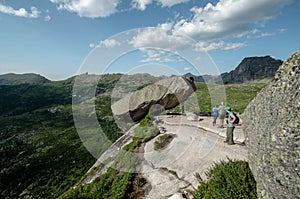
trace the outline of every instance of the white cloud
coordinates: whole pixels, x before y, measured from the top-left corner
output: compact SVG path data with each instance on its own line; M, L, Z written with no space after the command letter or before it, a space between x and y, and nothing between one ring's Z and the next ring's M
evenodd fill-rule
M266 37L273 36L276 34L274 33L262 32L261 34L256 37L259 38Z
M113 39L107 39L105 40L100 42L100 45L103 45L107 48L112 48L116 46L120 46L121 44L121 43Z
M279 8L286 4L291 2L292 0L221 0L215 5L209 3L204 7L197 8L195 7L190 10L194 13L193 19L189 20L183 19L176 24L174 30L178 34L184 34L189 36L195 39L204 41L222 39L230 37L237 36L245 35L249 30L249 25L267 20L271 18L275 15Z
M191 70L191 68L190 67L186 67L185 66L184 71L186 71L186 72Z
M51 20L51 16L50 15L46 15L44 18L44 21L50 21Z
M146 6L152 3L152 0L133 0L132 2L132 6L137 9L142 10L142 11L146 9Z
M142 59L141 62L157 62L161 63L172 62L179 62L183 60L178 56L169 52L161 50L145 49L141 49L142 51L146 53L145 58L146 59Z
M89 46L90 48L94 48L95 46L95 44L94 43L90 43Z
M199 52L205 52L217 50L230 50L237 49L243 47L247 45L246 43L226 43L222 40L206 41L200 41L196 42L187 38L177 34L172 31L174 26L170 23L164 23L166 24L161 24L156 27L148 28L144 29L137 34L129 43L133 45L134 47L145 51L149 48L154 48L168 50L176 54L178 50L183 50L188 48L192 48ZM159 61L161 54L150 52L152 53L148 53L148 57L145 61L150 61L154 60Z
M195 46L196 51L203 52L205 52L217 50L231 50L240 48L246 46L246 43L225 43L224 41L210 42L200 42L202 41L198 42L197 43Z
M149 5L155 2L153 1L155 0L132 0L132 3L131 3L134 8L144 11L148 5ZM161 6L162 7L171 7L178 4L184 3L189 1L191 0L156 0L157 4Z
M281 34L285 32L287 30L285 29L279 29L273 32L264 32L260 30L256 29L255 29L251 31L249 31L249 35L247 35L247 37L248 39L253 38L260 38L274 36L278 34Z
M118 6L121 2L121 0L48 0L54 4L58 4L58 9L61 10L65 10L76 13L80 16L83 17L89 17L93 18L102 17L107 17L120 11L117 8ZM162 7L171 7L178 4L190 1L191 0L131 0L131 6L136 9L143 11L147 8L148 5L150 5L155 2Z
M190 1L191 0L157 0L162 6L163 7L171 7L178 4L183 3Z
M93 18L102 17L107 17L117 12L117 6L119 5L120 1L121 0L49 0L53 3L58 4L58 9L61 10L65 10L76 13L80 16L83 17L89 17Z
M168 23L164 23L166 24L161 24L156 27L152 27L144 29L137 34L130 42L134 47L139 48L153 47L154 48L161 48L171 50L181 49L186 48L189 44L189 40L179 35L175 35L171 34L172 28L172 24Z
M32 6L30 9L30 12L28 12L25 8L21 8L17 10L16 10L13 8L9 6L7 6L0 4L0 12L3 13L15 16L29 18L38 18L40 13L37 8Z
M283 33L287 31L287 29L283 28L282 28L278 30L279 33Z
M248 45L244 42L227 43L224 39L239 38L250 35L271 36L271 33L263 34L259 29L250 29L251 25L260 23L272 18L276 15L279 8L291 2L293 0L221 0L215 5L208 3L206 6L198 8L195 7L190 10L194 13L194 15L191 20L186 19L182 19L174 24L170 23L159 24L157 27L147 28L141 31L131 40L130 44L137 48L150 47L174 50L184 49L193 45L197 51L230 50L241 48ZM185 36L188 36L198 41L196 45L191 43L189 39ZM166 2L175 3L183 2L185 1L164 1L166 7ZM158 2L162 2L162 0L155 0ZM147 1L139 1L144 3Z
M193 47L197 51L201 52L219 50L231 50L240 48L246 46L246 43L226 43L222 40L208 41L200 41L196 42L177 34L173 34L173 26L169 22L165 24L161 24L154 28L147 28L139 32L130 42L135 48L143 49L146 48L155 48L168 50L176 54L177 51ZM158 59L158 54L148 54L148 57L152 60Z

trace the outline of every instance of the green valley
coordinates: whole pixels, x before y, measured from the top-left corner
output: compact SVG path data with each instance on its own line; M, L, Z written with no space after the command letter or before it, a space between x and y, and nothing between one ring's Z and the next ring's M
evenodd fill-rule
M83 145L78 135L73 121L72 108L72 92L74 81L74 77L61 81L40 81L34 84L30 81L0 84L0 145L1 165L0 182L1 198L57 198L79 182L96 160L86 149ZM98 83L95 101L97 118L102 129L109 139L113 142L123 134L113 120L111 109L111 101L110 94L121 77L121 74L104 75ZM249 102L255 97L256 93L266 85L266 82L251 82L242 84L225 85L227 103L234 107L236 111L242 113ZM196 95L198 99L200 110L210 112L212 105L206 83L196 83L197 88ZM120 177L136 181L137 177L121 174L112 170L111 173ZM210 85L210 88L214 88L218 89L219 85ZM150 83L147 82L138 86L141 88ZM153 77L150 82L155 80Z

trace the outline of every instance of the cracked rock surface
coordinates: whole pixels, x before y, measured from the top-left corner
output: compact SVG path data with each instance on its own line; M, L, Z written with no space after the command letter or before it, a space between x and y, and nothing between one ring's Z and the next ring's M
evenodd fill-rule
M212 118L208 117L203 117L201 121L190 121L187 123L186 116L161 116L162 122L158 125L164 130L163 133L143 145L131 155L138 157L139 162L135 169L136 173L146 179L145 194L144 198L152 199L183 198L192 198L199 184L195 176L196 173L199 173L202 179L206 180L205 172L216 162L223 160L227 160L227 158L238 160L247 160L247 147L240 144L228 145L222 141L224 141L223 133L219 133L226 129L219 129L217 134L210 126ZM91 183L95 179L105 172L108 167L113 164L118 153L122 151L122 147L131 142L134 135L134 127L116 141L98 160L92 168L97 168L94 172L83 180L81 184ZM166 146L159 150L154 150L154 144L157 139L165 134L173 134L173 139ZM242 134L241 129L237 129L236 134ZM103 167L98 167L103 163L107 165ZM208 130L204 130L203 127L207 127Z
M189 193L190 197L195 191L199 184L194 175L197 172L201 175L202 179L206 180L205 172L209 169L214 162L227 159L227 157L231 159L247 160L247 149L245 146L235 145L230 146L224 143L223 138L213 133L205 131L196 127L165 125L167 135L169 133L176 135L172 141L163 150L154 150L154 143L157 138L158 137L146 143L144 150L144 163L142 175L144 176L151 185L152 188L145 198L153 199L162 198L168 198L177 193Z

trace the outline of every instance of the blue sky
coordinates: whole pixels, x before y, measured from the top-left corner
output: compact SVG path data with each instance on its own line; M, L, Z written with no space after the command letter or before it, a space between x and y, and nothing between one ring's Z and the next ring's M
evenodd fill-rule
M269 55L279 59L285 60L293 53L300 50L299 43L300 28L299 23L300 11L300 1L295 0L174 0L22 0L0 0L0 74L9 73L38 73L50 79L55 80L64 79L81 72L98 73L107 73L120 72L124 73L147 72L159 75L164 74L183 74L189 72L197 74L216 74L233 70L241 61L244 57Z

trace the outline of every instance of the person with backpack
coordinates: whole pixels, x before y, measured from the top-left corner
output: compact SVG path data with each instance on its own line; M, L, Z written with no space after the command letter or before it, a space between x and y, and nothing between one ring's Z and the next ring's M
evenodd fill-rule
M239 119L236 115L232 110L230 106L226 106L226 108L225 109L228 114L227 124L226 139L224 142L225 142L229 145L233 145L234 143L233 136L233 132L235 128L236 124L238 124L239 120Z

